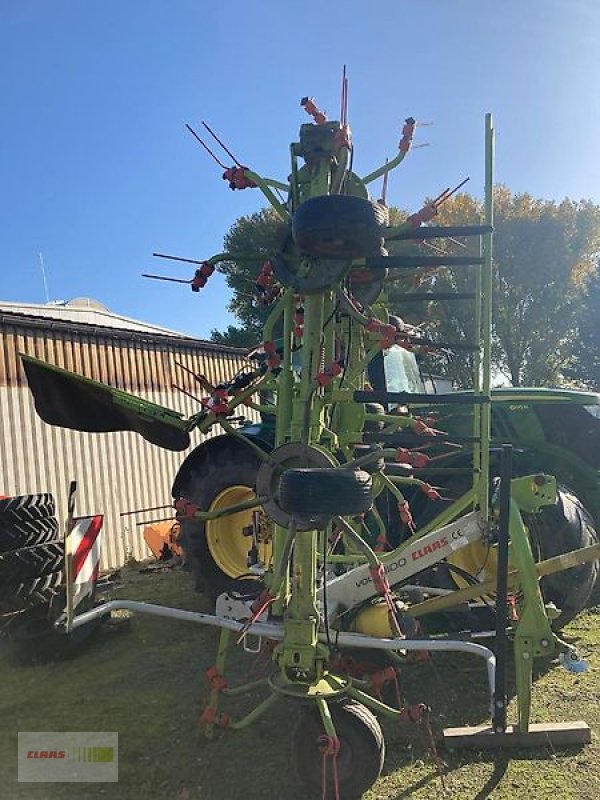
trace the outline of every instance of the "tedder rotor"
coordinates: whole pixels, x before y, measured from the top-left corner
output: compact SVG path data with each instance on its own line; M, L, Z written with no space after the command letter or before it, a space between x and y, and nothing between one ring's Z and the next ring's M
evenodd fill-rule
M298 710L292 745L298 774L312 792L321 790L323 760L331 762L328 794L343 798L359 797L380 776L385 742L376 716L416 720L428 717L426 703L405 706L376 690L410 665L415 653L462 652L482 658L486 665L494 736L506 731L506 694L495 654L480 642L488 635L512 640L517 691L519 733L529 731L533 659L559 654L573 670L582 665L571 646L560 640L551 623L559 612L540 593L540 577L599 558L598 544L536 564L524 520L557 501L556 480L545 473L512 478L508 448L497 480L491 482L490 443L493 199L493 130L491 114L485 118L485 218L477 225L442 227L429 224L454 190L447 189L399 224L392 225L385 200L371 201L367 187L397 168L410 151L418 122L406 118L397 155L361 179L353 170L353 144L347 118L347 83L344 77L341 120L329 121L309 97L301 101L312 120L300 127L299 141L292 143L289 181L266 179L236 161L223 175L232 189L259 188L280 220L280 240L257 270L259 300L272 306L261 342L249 354L249 367L216 387L197 375L207 395L190 419L24 356L25 366L39 412L49 423L75 425L43 397L49 381L75 404L85 390L87 420L79 407L78 427L88 430L135 429L152 442L174 449L187 448L191 429L221 431L187 457L174 483L175 506L183 528L183 545L196 572L217 599L213 615L116 600L65 622L69 630L115 607L189 620L221 628L216 660L208 675L210 694L202 719L209 736L217 727L244 728L285 698ZM473 338L467 347L473 367L471 390L431 395L407 390L405 353L428 353L451 347L389 313L386 286L399 276L432 276L439 270L462 270L472 275L472 293L445 300L472 302ZM268 679L230 688L225 657L233 634L248 648L251 641L268 642L273 667ZM429 481L452 474L442 458L451 449L461 448L462 491L451 500ZM258 260L254 253L222 253L200 263L190 285L197 292L220 264ZM239 720L224 715L220 701L259 689L267 693L255 709ZM452 237L480 243L460 256L424 252L420 243ZM444 430L444 414L458 407L468 409L472 429L456 438ZM253 423L237 424L238 415L250 409L273 422L271 436L251 436ZM469 623L435 630L429 619L451 620L453 610L467 606ZM467 553L486 552L485 569L469 573ZM413 243L409 253L393 254L399 242Z

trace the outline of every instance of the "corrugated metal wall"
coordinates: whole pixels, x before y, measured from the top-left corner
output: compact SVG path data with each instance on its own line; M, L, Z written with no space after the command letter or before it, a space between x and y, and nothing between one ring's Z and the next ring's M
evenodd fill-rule
M177 366L177 361L194 372L204 374L213 383L230 378L244 363L242 352L190 339L103 328L10 314L0 314L0 494L11 495L50 491L55 495L61 516L66 514L66 493L71 479L78 480L76 514L81 515L100 513L105 514L102 568L120 566L129 552L139 559L150 555L142 537L143 527L136 523L161 516L161 512L120 517L123 512L171 503L170 488L174 475L187 453L173 453L150 444L135 432L87 434L47 425L37 416L18 354L24 353L136 394L189 416L197 410L197 403L171 386L176 384L198 396L198 387L191 376ZM202 438L196 432L192 436L192 447Z

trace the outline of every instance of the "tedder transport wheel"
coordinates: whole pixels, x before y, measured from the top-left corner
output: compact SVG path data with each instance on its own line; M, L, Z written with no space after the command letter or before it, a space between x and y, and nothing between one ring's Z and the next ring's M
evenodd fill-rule
M347 195L326 195L310 198L299 206L292 219L292 235L297 246L303 251L316 257L343 258L358 258L380 254L383 243L383 229L388 219L387 209L382 205L359 197Z
M279 500L282 508L291 514L298 513L304 516L311 515L350 515L361 514L369 510L372 504L372 479L370 474L362 470L315 468L291 469L282 474L279 486Z
M378 721L369 709L355 701L329 705L331 714L340 744L337 765L340 798L351 800L361 797L380 776L385 756L385 745L382 731ZM324 732L319 713L313 707L300 713L292 732L292 754L298 780L317 796L335 797L331 760L328 766L327 794L322 794L323 768L322 739Z
M597 543L598 538L592 517L578 497L565 486L559 486L556 505L544 507L537 515L523 514L524 520L529 530L533 549L536 560L543 560ZM593 561L543 577L541 581L541 590L546 602L552 602L561 610L561 614L553 623L554 629L560 629L586 607L592 593L598 574L598 561Z
M196 578L212 596L216 596L223 592L233 592L245 595L258 594L262 589L262 581L249 574L248 555L253 543L252 536L247 534L252 529L254 511L250 509L205 522L188 519L181 519L181 543ZM255 481L261 462L249 447L232 446L229 442L224 442L222 446L206 453L202 461L194 471L182 493L203 510L213 511L226 508L250 500L255 494ZM271 557L271 543L269 534L265 533L263 540L258 542L258 559L266 565Z

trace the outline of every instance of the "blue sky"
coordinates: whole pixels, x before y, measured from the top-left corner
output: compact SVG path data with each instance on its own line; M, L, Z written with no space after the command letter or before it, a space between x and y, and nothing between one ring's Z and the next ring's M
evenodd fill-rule
M514 190L549 199L588 198L600 203L600 103L600 4L595 0L405 0L322 2L165 0L0 0L0 195L2 300L40 302L45 298L37 253L43 252L52 300L92 295L117 312L202 336L233 321L226 311L228 292L221 277L215 274L202 294L192 294L187 287L142 280L143 270L188 277L186 266L152 259L153 250L201 258L220 252L223 236L237 217L259 209L263 203L257 191L231 192L220 178L220 171L183 128L206 118L242 162L265 174L283 179L288 175L288 147L305 118L298 100L311 94L332 119L337 117L341 67L347 63L350 79L350 122L355 138L355 170L362 175L396 152L402 120L409 115L435 125L419 131L417 140L431 145L412 152L390 183L389 203L416 210L423 199L470 174L472 193L482 192L483 114L493 111L497 133L497 179Z

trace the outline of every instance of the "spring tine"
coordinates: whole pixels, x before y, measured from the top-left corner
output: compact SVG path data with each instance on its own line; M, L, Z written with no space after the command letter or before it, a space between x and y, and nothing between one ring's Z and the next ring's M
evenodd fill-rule
M195 138L199 143L211 156L222 169L227 169L227 166L222 163L208 146L198 135L191 127L190 125L186 123L185 126L188 130Z
M205 121L200 122L205 128L213 137L225 151L232 159L237 166L241 167L242 165L235 157L231 152L226 146L212 130Z

